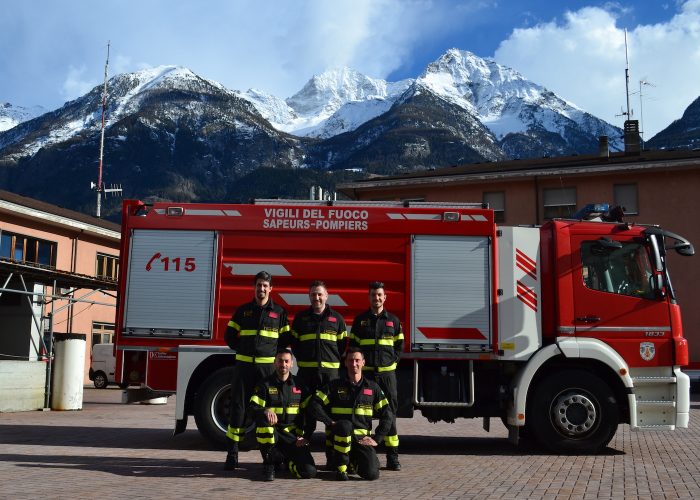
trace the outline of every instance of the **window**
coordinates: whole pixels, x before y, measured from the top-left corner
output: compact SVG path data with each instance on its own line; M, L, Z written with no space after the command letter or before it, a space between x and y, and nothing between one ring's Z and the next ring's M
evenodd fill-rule
M637 184L616 184L613 186L614 198L614 204L617 205L622 206L625 214L634 215L638 215L638 203Z
M100 278L104 278L117 281L118 275L119 261L118 257L100 253L97 253L96 264L96 276Z
M32 237L6 231L0 231L0 257L28 263L38 264L44 266L55 267L56 259L56 243Z
M576 212L576 188L553 188L549 189L544 189L543 195L544 207L544 219L563 218L569 218Z
M651 284L653 273L651 263L646 249L643 245L634 242L622 243L621 247L616 248L610 245L605 245L598 241L584 241L581 247L581 253L583 268L583 280L586 287L595 290L605 292L651 299L655 297Z
M494 211L495 222L500 223L505 222L505 194L502 190L497 192L483 192L483 203L488 204L489 208L493 209Z
M115 329L115 325L112 323L92 322L92 345L107 343L111 343Z

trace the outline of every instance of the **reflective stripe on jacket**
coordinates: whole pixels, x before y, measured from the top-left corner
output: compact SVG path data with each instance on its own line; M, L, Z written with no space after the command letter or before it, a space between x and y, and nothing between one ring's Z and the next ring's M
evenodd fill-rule
M350 345L360 347L365 357L365 371L377 371L381 372L395 370L403 348L404 338L400 321L396 316L384 310L377 316L369 309L356 317L353 323L350 335Z
M278 345L285 346L289 343L289 328L286 311L270 299L264 306L260 306L254 301L242 305L236 310L228 324L225 334L225 340L231 349L236 350L236 361L268 364L273 362Z
M317 390L310 400L308 409L309 415L327 425L339 420L351 420L355 436L370 435L372 430L372 418L379 418L374 439L378 442L382 441L392 424L392 413L388 401L380 387L375 382L363 377L357 386L345 379L335 379L325 386Z
M292 349L297 360L298 368L329 368L336 369L340 368L340 358L344 351L347 340L346 324L342 316L327 305L321 314L315 314L311 308L300 312L296 315L291 329Z
M314 428L309 426L316 423L311 419L305 419L305 412L310 396L304 383L291 374L286 381L280 381L275 373L260 381L256 386L250 400L250 408L253 413L258 415L266 410L271 410L276 414L278 419L276 425L279 429L292 430L299 436L303 436L310 440Z

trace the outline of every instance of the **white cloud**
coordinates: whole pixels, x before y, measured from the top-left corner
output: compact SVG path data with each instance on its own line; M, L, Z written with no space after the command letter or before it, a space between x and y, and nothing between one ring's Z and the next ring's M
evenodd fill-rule
M67 100L73 100L83 95L88 92L94 87L94 83L92 79L86 77L87 69L84 65L80 67L69 66L65 79L62 86L62 96Z
M252 86L285 98L299 90L312 75L335 66L347 65L372 77L384 78L398 68L407 66L418 48L430 43L434 35L459 32L469 23L475 10L486 9L491 4L482 0L300 0L293 1L211 0L204 2L173 2L169 0L123 0L119 7L90 0L73 0L70 5L50 0L9 0L4 26L0 33L0 95L16 102L58 107L65 98L74 98L81 88L99 85L102 81L107 40L111 40L109 75L163 65L181 65L208 79L216 80L231 89L246 90Z
M617 115L626 107L624 29L616 24L616 13L593 7L587 7L574 12L567 12L561 22L556 20L530 28L514 30L508 39L501 43L494 56L498 62L516 69L529 79L541 84L593 114L615 125L621 126L625 117ZM679 12L666 23L637 26L627 34L630 69L630 104L634 119L643 118L644 137L648 139L680 117L687 106L700 95L700 0L691 0L683 3ZM639 80L647 80L656 86L643 86L643 117L640 117Z

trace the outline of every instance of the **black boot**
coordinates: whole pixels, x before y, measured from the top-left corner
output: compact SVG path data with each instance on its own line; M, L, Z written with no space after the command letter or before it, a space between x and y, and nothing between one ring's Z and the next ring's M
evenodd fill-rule
M273 481L275 478L275 465L271 463L264 463L263 466L263 480L266 481Z
M393 471L401 471L401 465L399 461L398 451L397 448L387 448L387 452L386 456L387 460L387 469Z
M238 466L238 446L235 444L229 446L224 466L224 470L229 471L235 470Z

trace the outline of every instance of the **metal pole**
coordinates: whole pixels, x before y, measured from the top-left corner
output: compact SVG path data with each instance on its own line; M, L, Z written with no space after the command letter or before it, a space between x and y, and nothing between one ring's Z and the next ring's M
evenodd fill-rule
M640 111L640 131L641 145L642 151L644 148L644 141L643 136L644 132L643 119L643 100L642 87L643 85L654 86L652 83L645 80L639 80L639 89Z
M0 295L1 297L4 290L5 292L5 289L9 283L13 275L13 272L10 272L2 288L1 290L0 288Z
M52 301L51 306L52 311L47 314L49 325L49 339L47 369L45 392L45 398L44 409L50 409L51 383L51 379L53 355L53 338L54 334L53 327L53 314L54 304ZM56 285L56 280L54 280L52 289L55 293Z
M107 96L107 87L108 65L109 57L110 41L108 41L107 50L107 56L104 73L104 81L102 97L102 111L101 128L100 149L99 156L98 179L96 189L96 195L97 199L96 204L96 216L101 218L101 198L103 187L103 178L102 180L103 168L104 138L105 134L105 120Z
M630 109L629 88L629 65L627 45L627 33L626 28L624 33L625 41L625 50L626 66L625 70L626 86L626 103L627 109L626 107L627 120L631 119Z

